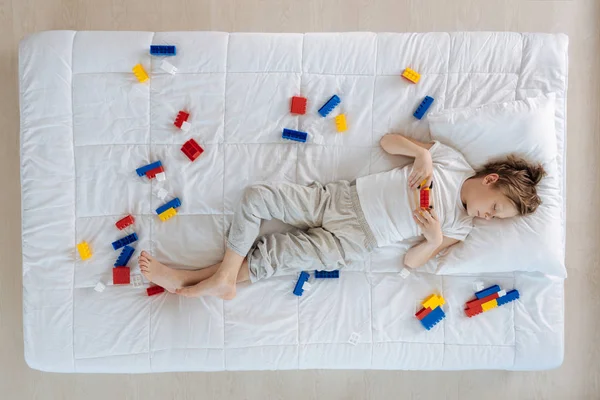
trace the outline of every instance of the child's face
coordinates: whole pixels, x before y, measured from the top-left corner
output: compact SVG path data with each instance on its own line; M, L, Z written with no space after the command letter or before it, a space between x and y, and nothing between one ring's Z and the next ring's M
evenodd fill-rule
M518 211L509 199L492 185L498 180L498 174L491 174L484 177L474 185L473 190L467 200L467 209L468 215L478 218L483 218L487 220L495 218L510 218L518 215Z

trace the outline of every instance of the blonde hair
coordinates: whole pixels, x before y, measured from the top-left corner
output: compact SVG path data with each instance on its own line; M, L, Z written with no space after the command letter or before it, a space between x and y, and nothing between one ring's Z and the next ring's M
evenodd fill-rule
M541 164L531 164L519 157L510 154L505 160L487 163L481 170L477 171L475 177L483 177L492 174L497 174L499 177L494 186L511 201L521 215L533 213L541 203L541 199L537 194L536 186L546 174L544 169Z

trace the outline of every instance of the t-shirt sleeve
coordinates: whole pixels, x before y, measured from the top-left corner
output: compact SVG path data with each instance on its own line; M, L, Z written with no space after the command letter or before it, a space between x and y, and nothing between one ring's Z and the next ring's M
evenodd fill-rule
M471 231L473 226L471 218L466 218L454 223L453 225L442 231L443 235L447 237L455 239L463 242Z
M444 164L450 166L458 166L462 167L468 165L462 153L438 141L434 141L434 143L429 150L431 156L434 163Z

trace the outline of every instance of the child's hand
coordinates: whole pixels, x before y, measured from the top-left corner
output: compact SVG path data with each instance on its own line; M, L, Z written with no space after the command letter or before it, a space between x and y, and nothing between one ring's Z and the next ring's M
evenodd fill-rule
M433 165L431 155L427 149L423 149L416 157L410 174L408 180L409 188L414 190L426 179L425 187L428 187L431 183L433 171Z
M430 211L417 209L413 213L413 217L418 226L420 227L423 235L428 242L437 246L441 245L443 241L443 235L438 217L435 211L432 208Z

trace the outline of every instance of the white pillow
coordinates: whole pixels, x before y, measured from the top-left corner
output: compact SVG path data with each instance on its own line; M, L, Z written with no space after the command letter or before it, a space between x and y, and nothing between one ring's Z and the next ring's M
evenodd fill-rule
M539 184L537 191L543 202L534 214L503 220L491 220L475 219L473 229L465 241L456 245L445 255L439 258L438 273L453 274L520 271L539 272L554 276L567 277L564 262L564 246L562 232L562 203L556 162L557 150L554 116L555 98L553 94L535 98L475 107L442 111L428 116L432 138L461 151L474 169L479 169L487 162L515 153L529 161L542 163L548 174Z

